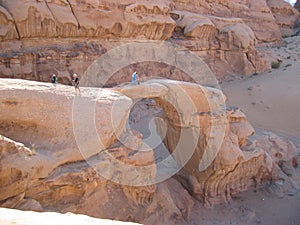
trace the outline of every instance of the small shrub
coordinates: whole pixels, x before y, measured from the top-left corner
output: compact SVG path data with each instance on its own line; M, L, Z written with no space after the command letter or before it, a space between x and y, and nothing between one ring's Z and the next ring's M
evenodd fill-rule
M274 61L271 63L271 67L274 69L278 69L280 67L281 63L280 61Z

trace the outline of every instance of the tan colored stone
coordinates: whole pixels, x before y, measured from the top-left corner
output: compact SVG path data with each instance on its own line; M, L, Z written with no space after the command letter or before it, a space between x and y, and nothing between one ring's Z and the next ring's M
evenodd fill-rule
M2 1L1 4L13 17L13 21L16 25L21 38L38 37L99 37L103 38L112 37L129 37L153 39L168 39L171 35L175 25L173 20L169 17L168 13L170 10L167 2L158 1L154 2L141 1L137 2L128 0L122 2L114 1L104 1L96 2L92 1L86 2L78 2L73 0L39 1L37 2L29 0L22 2L22 7L18 7L19 1L11 0L13 1ZM12 39L11 34L6 31L4 39Z
M96 104L96 115L107 115L113 115L113 109L121 112L117 128L123 127L123 122L128 120L130 107L134 100L148 97L155 100L164 112L156 124L164 142L175 161L182 169L175 176L180 182L171 177L160 184L156 184L157 167L152 149L142 142L142 136L139 132L121 129L119 135L115 134L109 145L95 152L93 146L88 143L85 155L78 156L70 145L56 145L50 133L34 135L26 130L19 133L15 132L16 137L22 133L24 140L31 142L33 137L38 145L43 142L43 147L49 144L48 148L28 148L0 135L0 164L2 169L0 176L0 195L1 205L28 210L44 210L49 209L64 212L83 213L91 216L155 224L161 222L165 224L188 222L190 213L194 203L189 193L208 206L230 200L236 193L254 188L267 182L275 183L280 182L285 192L299 190L293 179L293 169L298 159L295 147L290 143L273 135L265 136L260 139L255 137L248 144L248 137L255 132L244 114L237 108L225 108L225 97L220 90L191 83L161 79L144 81L138 85L129 84L123 88L109 89L81 88L81 95L75 98L81 99L80 106L87 110L90 104ZM2 119L13 118L14 126L20 129L28 126L20 126L20 118L30 118L37 124L35 129L42 125L52 128L48 122L56 124L56 133L67 132L67 113L61 108L60 115L55 118L50 115L54 103L48 100L55 96L58 103L68 105L70 100L74 100L73 89L62 85L52 86L51 84L7 79L0 80ZM101 123L100 138L106 139L111 136L111 122L94 119L97 127ZM48 104L49 111L38 111L49 117L49 121L36 121L41 118L35 114L34 109L43 109L43 104ZM68 135L60 136L61 143L72 143ZM9 117L9 111L17 105L20 112ZM123 103L112 109L109 105L118 104L116 98ZM87 130L83 123L79 125L80 130ZM3 128L4 135L13 133ZM154 91L154 87L164 87ZM124 96L129 94L133 99ZM24 95L18 94L19 90Z
M219 33L218 38L220 41L221 49L224 50L237 49L241 50L254 48L252 47L255 46L256 42L255 34L254 33L247 25L243 24L236 24L236 25L224 27L221 31L220 29L220 35Z
M82 159L81 153L88 158L88 157L96 153L109 146L115 141L115 137L120 135L123 131L132 101L130 99L108 90L94 89L82 89L81 95L76 97L73 87L61 85L53 85L49 83L39 83L30 81L7 79L0 79L0 86L1 97L0 98L1 132L13 139L21 142L36 149L76 149L78 145L81 151L73 152L73 158ZM114 107L114 124L111 120L111 112ZM99 132L101 139L101 144L98 140L98 136L96 132ZM90 120L94 115L95 121ZM88 148L85 153L84 147ZM123 110L118 110L120 106ZM14 111L13 115L10 111Z
M274 156L285 158L291 170L297 157L295 147L291 144L283 140L274 137L270 137L270 141L260 141L257 143L265 143L252 147L246 146L248 137L254 134L254 130L243 113L239 109L231 108L225 110L224 105L225 98L221 92L216 89L204 87L190 83L164 80L151 80L144 83L140 84L139 90L153 82L162 84L168 88L168 92L163 95L158 94L156 100L162 108L164 112L164 123L158 120L157 127L168 149L179 166L184 167L178 174L182 182L191 192L194 196L206 205L211 205L230 200L234 194L262 185L265 180L272 180L274 183L279 180L285 180L285 191L287 192L293 188L297 190L297 184L284 174L285 168L281 169L277 166L283 164L282 161L274 160ZM136 95L133 95L130 91L134 92L135 86L127 86L126 91L136 98L140 97ZM274 150L270 150L270 145L278 146ZM147 87L142 95L144 98L147 93ZM153 97L150 89L149 96ZM282 154L277 152L282 150Z
M239 2L227 0L210 1L172 0L155 1L135 0L111 1L107 0L93 1L57 0L45 1L24 0L21 8L19 0L2 0L0 6L0 44L3 49L3 53L0 57L0 77L29 79L39 81L49 81L52 72L58 74L60 83L70 84L70 75L75 72L81 74L85 72L89 65L108 50L127 41L146 40L167 40L183 46L199 55L219 78L229 74L250 74L257 73L267 70L270 66L263 57L254 47L257 42L278 42L282 40L282 35L287 36L299 33L299 13L288 4L282 1L251 0L246 2ZM152 69L145 65L141 67L146 76L161 76L169 78L191 81L185 74L170 67L163 67ZM118 84L127 80L125 74L119 74L106 85ZM120 41L117 45L115 41Z
M19 37L14 23L14 19L12 17L6 9L0 5L0 25L0 41L8 39L8 40L13 39L18 39Z
M295 34L300 31L299 28L296 27L299 22L300 18L300 13L288 3L284 1L274 0L268 0L267 3L271 10L275 18L277 23L281 30L282 36L286 37L291 36Z
M215 16L219 17L232 18L241 18L245 23L248 26L253 30L258 41L262 42L281 41L281 35L280 30L265 0L251 0L246 3L227 0L209 1L210 2L204 1L182 0L173 0L174 6L176 10L187 11Z

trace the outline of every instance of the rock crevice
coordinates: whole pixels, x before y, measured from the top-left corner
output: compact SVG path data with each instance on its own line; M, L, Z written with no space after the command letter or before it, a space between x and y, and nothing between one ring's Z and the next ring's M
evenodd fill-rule
M72 13L77 22L77 26L79 30L80 28L80 24L78 19L76 15L75 14L74 10L69 0L66 0L70 7Z

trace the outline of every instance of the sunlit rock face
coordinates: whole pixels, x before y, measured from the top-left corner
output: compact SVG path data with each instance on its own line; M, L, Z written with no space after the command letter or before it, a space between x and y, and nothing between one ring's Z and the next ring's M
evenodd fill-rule
M295 145L272 134L247 139L255 132L246 117L238 108L226 108L224 104L225 98L220 90L191 83L164 79L150 80L137 85L130 84L112 89L90 88L81 88L81 94L76 96L72 87L58 84L54 85L37 82L14 79L0 79L0 116L1 120L0 141L0 197L1 207L38 211L53 211L78 213L100 218L106 218L150 224L156 224L162 221L166 224L172 224L188 222L191 210L194 204L193 196L202 203L209 206L230 200L236 193L255 188L266 183L270 185L278 185L282 193L296 193L299 187L293 180L294 168L297 164L297 153ZM155 158L153 149L143 142L143 136L140 132L130 129L125 125L129 119L129 112L135 101L142 98L151 98L162 111L156 121L156 128L169 153L172 163L163 168ZM158 182L158 177L165 173L169 176ZM88 118L93 118L91 127Z
M0 57L0 77L15 78L21 78L40 81L48 81L53 73L58 74L59 83L70 84L70 75L75 72L81 76L94 61L109 50L124 43L143 40L168 41L188 49L201 57L210 67L219 79L229 74L252 74L268 69L270 65L264 60L263 54L255 49L256 44L281 41L282 36L292 35L298 31L294 28L300 15L287 3L278 1L254 0L244 2L228 1L207 1L174 0L154 1L133 0L111 1L106 0L96 1L77 1L73 0L47 1L26 0L21 3L17 0L3 0L0 4L0 22L1 26L0 43L2 49ZM143 72L145 76L159 76L188 81L192 81L184 73L166 65L155 66L145 63L131 67L124 73L116 75L109 85L128 81L128 77L136 68Z
M146 98L154 98L163 111L162 120L157 120L157 128L167 148L181 169L175 176L190 192L195 197L207 206L229 201L234 194L254 188L271 181L273 179L277 180L280 176L284 181L283 189L291 191L298 190L298 186L288 174L294 174L293 166L296 166L297 158L297 151L295 146L290 142L284 140L274 134L268 133L260 137L249 140L247 139L254 134L254 129L248 121L245 115L237 108L224 108L225 96L217 89L185 82L162 80L151 80L139 85L131 85L121 88L120 92L133 99ZM159 87L156 93L152 92L155 87ZM283 168L288 168L285 172Z

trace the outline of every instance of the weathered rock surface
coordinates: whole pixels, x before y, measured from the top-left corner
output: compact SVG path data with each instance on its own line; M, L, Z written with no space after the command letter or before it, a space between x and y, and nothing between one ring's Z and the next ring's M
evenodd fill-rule
M279 183L283 194L298 192L298 186L292 179L293 169L298 160L295 148L292 144L274 136L257 138L248 143L247 138L255 132L243 113L236 109L226 109L224 104L225 98L220 90L191 83L159 79L145 82L138 85L129 85L113 89L81 88L81 95L74 98L74 91L71 87L18 80L0 79L1 130L0 143L0 206L25 210L71 212L97 217L153 224L172 224L188 222L194 202L189 193L206 205L211 205L229 200L234 194L256 187L265 183ZM154 99L164 112L160 120L155 121L159 132L178 167L175 171L173 165L164 167L175 174L169 173L164 182L156 184L159 175L168 171L160 168L155 160L153 150L142 141L142 134L124 127L133 101L140 98ZM104 145L100 147L89 133L95 132L89 125L87 120L72 122L72 116L78 119L77 114L86 119L94 116L88 113L91 105L95 112L94 124ZM35 147L27 147L1 135L29 143L35 143ZM77 131L84 139L76 138L76 145L73 139ZM83 109L77 112L76 103ZM115 118L119 119L111 122L107 117ZM29 124L35 124L33 129ZM71 127L74 132L71 136ZM35 109L40 115L35 114Z
M251 0L247 2L240 2L228 0L222 1L221 0L215 1L197 1L197 2L190 0L174 0L175 8L178 10L184 10L193 12L198 13L206 14L220 17L231 18L233 17L238 18L242 18L245 22L254 32L256 36L259 41L277 41L281 40L281 36L280 31L272 14L265 0L258 0L260 1Z
M78 130L81 128L91 129L89 121L85 120L87 107L94 107L96 130L103 137L102 142L102 150L114 143L116 136L120 135L125 128L125 124L132 103L130 99L108 90L93 89L83 90L82 95L77 98L72 87L61 85L55 85L48 83L29 82L13 79L0 79L1 102L0 107L1 122L0 131L10 138L23 143L27 146L33 146L37 149L53 149L58 148L62 149L75 148L77 145L76 141L86 141L79 138L85 136L91 145L96 144L94 138L86 135L88 133L81 133L84 129ZM117 113L113 128L109 114L103 114L103 112L111 112L114 106ZM80 132L74 138L74 130ZM123 110L117 110L121 105ZM73 153L74 157L76 158L77 153Z
M23 211L12 209L0 208L0 223L3 225L8 225L19 224L26 225L53 224L62 225L66 224L83 225L83 224L90 225L133 225L138 223L125 222L109 220L92 218L84 215L78 215L70 213L66 214L62 214L53 212L48 212L40 213L27 211Z
M138 1L138 2L127 0L121 2L115 1L105 1L96 2L94 1L80 2L72 0L52 1L28 1L22 2L22 7L19 7L20 2L16 0L10 1L1 1L3 19L3 23L7 28L1 35L3 39L15 38L15 33L17 33L19 38L48 37L99 37L104 38L116 36L117 37L143 37L149 39L163 40L170 37L175 26L174 21L167 15L171 8L163 1L150 2L144 1ZM10 24L15 24L15 30L12 30Z
M241 18L233 18L219 17L183 11L172 11L172 14L177 23L177 30L175 34L178 39L173 40L175 43L187 47L189 50L194 51L199 54L202 59L207 63L219 79L224 72L225 71L229 71L225 73L236 73L251 74L263 70L268 67L260 55L255 49L255 47L258 41L255 33ZM203 52L209 49L210 51L208 55L203 54ZM222 69L217 67L222 65ZM211 61L213 58L214 62Z
M178 181L171 179L167 184L155 185L156 167L152 150L141 142L142 135L138 132L128 133L123 131L123 119L127 120L129 115L127 111L132 102L129 98L111 90L87 88L82 88L80 96L75 97L73 88L61 85L53 86L49 84L20 80L1 79L1 133L25 142L36 144L29 148L10 139L0 136L0 166L1 170L0 195L0 206L5 207L38 211L57 210L64 212L84 213L91 216L132 221L144 221L152 224L156 221L164 220L168 223L174 223L180 220L187 220L193 203L191 197ZM96 111L95 116L101 119L95 119L94 126L98 127L99 136L103 142L103 146L97 145L89 134L91 130L85 126L72 124L72 116L76 115L74 108L77 100L80 104L80 117L94 116L85 114L91 104ZM78 146L76 148L74 137L69 135L72 129L77 129L88 132L82 135L87 138L82 147L78 138L76 139ZM107 119L104 115L109 116L117 112L114 122L102 121ZM173 187L177 187L176 190L182 194L174 199ZM40 116L28 111L31 107L31 110L39 109ZM114 124L114 127L105 126L106 122ZM50 136L52 130L59 136ZM33 129L27 124L36 124ZM116 108L107 110L113 104ZM54 107L61 107L53 113ZM86 126L85 121L78 121ZM17 113L9 115L12 110ZM49 119L43 121L42 116ZM13 126L6 126L12 122ZM43 130L50 131L43 134ZM157 210L164 207L163 211ZM118 133L113 135L112 131ZM72 101L73 105L67 102Z
M184 186L198 199L207 205L211 205L230 200L232 195L258 186L267 181L284 180L287 190L298 190L299 186L286 175L284 169L280 169L284 163L288 165L286 170L292 170L297 163L297 154L296 147L291 143L276 136L263 137L256 142L256 147L245 147L248 137L254 134L254 130L243 113L238 109L229 109L225 110L224 105L225 98L221 92L217 90L188 83L172 81L156 80L143 83L139 87L133 86L126 87L120 90L121 93L134 98L145 97L148 91L150 97L153 98L150 86L160 84L168 87L168 93L162 91L155 99L164 111L164 124L159 121L157 125L165 144L178 164L183 169L176 175ZM142 95L138 96L139 92L134 91L144 89Z
M296 26L299 24L300 18L300 14L295 8L291 7L290 8L290 4L284 1L274 0L268 0L267 3L271 10L276 20L276 22L279 26L281 30L282 36L287 37L287 36L291 36L295 34L300 31L300 28Z
M71 73L83 74L90 64L108 50L129 41L146 40L167 40L185 47L199 55L211 68L220 80L224 75L233 74L253 74L267 69L271 66L263 59L263 55L254 48L255 44L259 42L280 42L282 35L290 35L298 32L296 26L299 20L299 14L289 5L279 1L253 0L247 2L225 1L208 1L174 0L154 1L134 0L110 1L106 0L96 1L79 1L71 0L49 1L39 1L29 0L23 1L21 8L19 0L1 0L0 5L0 43L2 50L0 56L0 77L17 78L22 78L40 81L48 81L53 73L59 74L59 83L69 84ZM147 76L161 76L174 79L182 79L190 81L183 73L165 65L154 69L152 65L135 66ZM114 79L119 83L125 80L120 76ZM180 15L185 15L183 19L178 21L179 14L173 12L180 12Z

